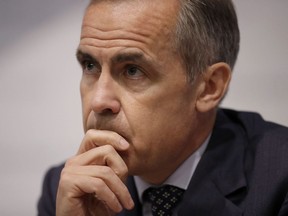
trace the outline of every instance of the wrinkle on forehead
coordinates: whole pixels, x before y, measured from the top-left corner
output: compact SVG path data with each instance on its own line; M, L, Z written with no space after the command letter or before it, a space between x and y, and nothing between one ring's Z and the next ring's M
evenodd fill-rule
M140 43L147 44L151 43L150 38L146 35L139 33L140 32L127 31L124 29L120 29L108 31L102 31L98 29L91 27L87 25L88 26L83 26L82 30L81 39L81 45L88 45L106 48L109 48L117 46L121 44L121 45L128 46L132 46L131 41L135 43Z

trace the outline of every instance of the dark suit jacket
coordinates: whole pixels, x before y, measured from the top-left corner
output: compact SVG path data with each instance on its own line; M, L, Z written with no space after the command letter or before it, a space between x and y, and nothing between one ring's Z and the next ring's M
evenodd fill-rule
M184 194L183 200L177 208L175 215L184 216L238 216L242 215L247 216L288 216L288 128L264 121L258 114L219 109L214 129L208 146L200 161L187 190ZM55 202L59 177L63 165L49 170L44 180L42 195L38 203L38 211L40 216L55 215ZM127 184L136 205L132 211L125 211L119 214L119 216L141 216L141 208L134 182L133 177L129 177Z

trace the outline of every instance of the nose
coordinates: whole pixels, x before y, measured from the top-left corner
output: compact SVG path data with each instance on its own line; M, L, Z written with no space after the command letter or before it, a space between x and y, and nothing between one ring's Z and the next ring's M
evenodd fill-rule
M92 105L92 109L95 113L102 114L115 114L119 112L121 107L120 102L118 96L119 93L117 88L117 84L111 75L107 73L101 73L101 74L95 85L93 89L91 107Z

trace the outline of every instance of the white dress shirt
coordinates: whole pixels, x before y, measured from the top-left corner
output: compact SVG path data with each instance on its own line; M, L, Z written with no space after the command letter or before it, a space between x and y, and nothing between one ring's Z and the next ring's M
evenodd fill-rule
M203 154L208 144L211 135L208 136L208 137L200 147L188 158L180 165L177 169L163 184L163 185L167 184L171 185L176 186L185 190L187 189L190 181ZM162 185L152 185L144 181L138 176L134 176L134 178L140 202L142 203L142 206L143 216L152 216L151 207L150 203L146 203L145 201L143 204L142 196L145 190L150 187L158 187Z

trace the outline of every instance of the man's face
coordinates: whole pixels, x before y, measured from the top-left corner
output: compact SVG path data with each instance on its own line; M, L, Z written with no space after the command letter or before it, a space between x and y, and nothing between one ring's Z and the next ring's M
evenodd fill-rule
M127 152L119 152L128 166L129 174L142 176L146 180L155 183L164 179L154 179L154 176L168 177L167 174L173 172L181 162L195 150L193 143L196 138L197 118L195 107L197 92L197 83L193 86L187 82L186 73L177 52L173 48L171 31L176 21L176 15L178 8L177 0L161 1L149 0L147 1L101 1L90 6L87 11L84 18L80 43L78 53L78 58L83 68L83 74L81 82L81 90L84 130L94 129L114 131L124 137L131 144Z

